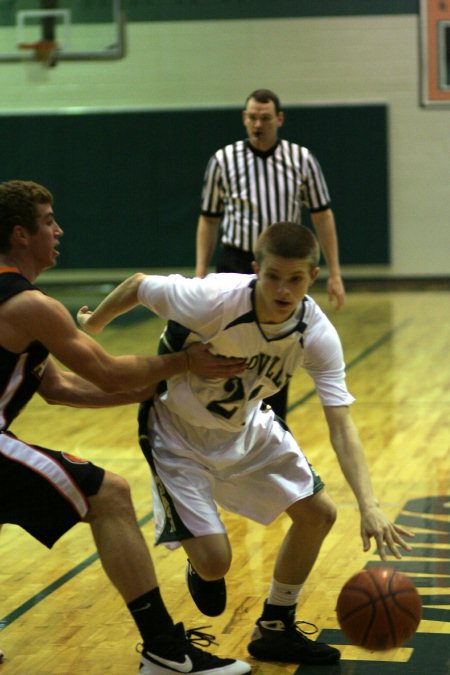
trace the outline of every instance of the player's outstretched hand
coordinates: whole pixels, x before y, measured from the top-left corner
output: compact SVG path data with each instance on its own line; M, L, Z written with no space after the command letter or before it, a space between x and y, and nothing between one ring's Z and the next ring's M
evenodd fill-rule
M189 369L200 377L207 378L226 378L238 375L244 371L246 367L244 359L239 358L219 356L215 355L210 352L210 345L197 342L189 346L186 351L188 357Z
M89 318L94 313L87 307L89 306L84 305L78 310L77 315L77 321L80 327L88 333L93 334L97 334L101 332L101 329L96 329L87 323Z
M361 515L361 534L363 542L363 547L366 552L370 549L370 539L373 537L377 545L378 553L380 557L383 561L387 560L387 552L390 552L394 557L398 559L402 558L400 547L406 551L411 551L412 547L405 541L403 537L413 538L414 534L404 528L389 521L378 507L374 507Z

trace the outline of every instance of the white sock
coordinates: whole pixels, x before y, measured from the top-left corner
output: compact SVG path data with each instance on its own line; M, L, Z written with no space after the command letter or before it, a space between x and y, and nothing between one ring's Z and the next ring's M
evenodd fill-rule
M279 582L275 579L272 579L271 585L267 602L269 604L281 606L288 606L297 605L300 593L304 584L292 585Z

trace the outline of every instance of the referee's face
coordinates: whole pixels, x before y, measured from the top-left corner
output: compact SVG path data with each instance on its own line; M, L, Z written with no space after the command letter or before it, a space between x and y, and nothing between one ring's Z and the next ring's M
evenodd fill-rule
M278 135L278 129L283 123L284 117L281 111L277 114L275 109L275 105L273 101L269 101L265 103L261 103L252 98L247 103L246 109L243 112L243 123L246 128L249 141L255 149L264 151L268 150L275 145Z
M267 253L259 266L253 261L253 268L258 277L258 281L256 285L256 313L260 322L269 323L281 323L290 318L317 276L319 268L311 268L310 259L290 258L285 258Z

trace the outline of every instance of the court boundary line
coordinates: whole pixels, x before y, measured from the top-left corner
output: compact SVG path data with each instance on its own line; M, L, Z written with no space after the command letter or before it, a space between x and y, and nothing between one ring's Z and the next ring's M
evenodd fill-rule
M61 576L42 590L27 600L14 610L4 617L0 619L0 632L5 629L29 610L34 607L50 595L65 583L69 581L99 559L99 554L96 551L84 560ZM412 319L407 319L383 335L361 352L346 365L346 371L351 369L391 339L393 335L397 333L407 325L411 323ZM297 408L317 393L314 387L301 398L288 407L288 413ZM147 523L153 519L153 512L150 512L137 521L141 528Z

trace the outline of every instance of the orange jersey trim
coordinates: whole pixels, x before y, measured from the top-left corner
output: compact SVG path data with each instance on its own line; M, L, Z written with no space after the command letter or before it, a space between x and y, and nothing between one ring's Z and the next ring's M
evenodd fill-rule
M20 273L20 271L18 268L14 267L0 267L0 273L2 273L15 272Z

